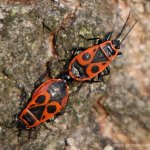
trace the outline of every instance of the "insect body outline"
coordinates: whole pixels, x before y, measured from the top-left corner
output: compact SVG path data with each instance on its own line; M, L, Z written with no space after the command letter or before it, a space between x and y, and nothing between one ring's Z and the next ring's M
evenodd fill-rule
M109 66L110 64L117 56L122 54L119 50L122 43L133 28L137 22L137 19L135 22L126 34L122 39L123 40L119 40L119 38L122 34L126 26L130 16L131 11L130 11L125 23L124 24L121 30L114 39L110 39L112 38L112 36L114 28L113 29L111 32L106 33L102 39L98 38L88 38L88 39L81 35L80 36L86 40L88 41L90 40L94 40L94 41L98 40L97 43L92 46L88 48L79 47L74 50L70 60L69 61L68 70L69 74L74 80L81 81L89 81L94 82L95 77L98 77L98 80L95 82L102 81L103 81L103 76L105 76L109 74L110 72L110 68ZM80 51L79 52L79 53L76 52Z

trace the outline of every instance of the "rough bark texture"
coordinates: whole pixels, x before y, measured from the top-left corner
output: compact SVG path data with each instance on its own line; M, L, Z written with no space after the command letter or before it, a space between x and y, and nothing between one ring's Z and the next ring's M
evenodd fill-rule
M47 126L53 130L50 131L43 126L38 130L37 137L28 141L28 131L23 131L20 141L17 138L16 128L8 129L2 126L0 128L0 149L11 150L15 149L22 150L87 150L121 150L125 149L146 150L150 150L150 122L149 118L150 114L150 58L149 48L150 42L150 27L149 23L150 15L150 2L147 0L119 0L119 4L117 0L58 0L53 1L47 0L40 1L33 0L29 1L25 0L0 0L0 92L0 122L5 122L10 124L12 119L11 116L18 112L19 104L20 87L24 87L29 94L32 90L34 82L45 69L45 63L49 60L53 60L52 69L52 74L54 78L63 68L63 64L59 64L55 56L57 54L59 58L64 58L65 54L64 50L68 50L68 57L70 49L80 46L88 47L94 43L88 42L79 37L79 34L89 37L103 37L104 34L112 29L117 5L119 9L119 17L115 29L114 37L120 30L127 17L129 11L132 6L133 10L129 25L123 34L124 36L130 26L134 23L135 19L139 19L138 23L124 42L121 47L121 51L123 52L123 56L117 58L115 62L111 64L111 74L105 78L105 83L101 83L85 84L77 94L71 95L65 114L56 119L53 123L47 123ZM52 41L54 33L57 33L56 46L55 52ZM78 83L74 83L70 88L70 92L77 87ZM50 30L43 27L44 23Z

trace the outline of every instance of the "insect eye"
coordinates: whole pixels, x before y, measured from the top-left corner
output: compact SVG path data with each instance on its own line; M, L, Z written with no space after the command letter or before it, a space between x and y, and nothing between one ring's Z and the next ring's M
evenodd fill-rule
M112 40L112 43L116 49L120 49L120 41L118 40Z

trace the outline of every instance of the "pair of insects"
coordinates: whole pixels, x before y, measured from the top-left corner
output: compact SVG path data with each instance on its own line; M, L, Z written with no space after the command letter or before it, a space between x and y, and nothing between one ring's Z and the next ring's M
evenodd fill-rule
M47 121L57 116L63 112L68 101L69 95L69 85L74 81L79 81L82 83L87 81L92 82L99 82L104 76L109 74L110 70L109 66L111 62L115 59L117 55L121 55L121 52L118 51L121 44L132 29L136 23L132 26L125 36L121 41L118 39L121 35L126 26L129 19L130 13L129 13L128 17L121 30L117 36L113 40L111 39L113 32L108 32L102 39L98 38L93 38L87 39L82 36L85 40L97 40L97 43L90 47L86 48L79 47L73 50L71 57L67 60L64 71L58 75L55 79L52 80L50 70L51 62L46 63L47 69L37 80L34 85L34 89L31 94L30 98L28 99L26 103L21 109L19 113L15 116L11 126L16 126L20 130L26 129L31 130L42 123ZM27 100L25 92L22 92L21 100ZM50 78L44 82L42 82L47 74ZM96 78L94 77L98 77L96 81L92 79Z

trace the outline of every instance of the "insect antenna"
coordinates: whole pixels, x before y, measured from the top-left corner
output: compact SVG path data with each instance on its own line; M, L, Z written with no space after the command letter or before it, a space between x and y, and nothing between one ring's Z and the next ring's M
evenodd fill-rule
M116 7L117 11L115 15L115 21L114 21L112 30L111 33L112 31L112 35L115 29L116 24L118 23L119 11L118 5L116 6L117 8Z
M8 125L5 123L0 123L0 125L5 127L8 128L12 128L16 126L15 122L13 122L9 125Z
M121 30L118 34L115 39L118 39L121 35L126 26L130 16L131 12L131 9L125 23L124 24Z
M106 34L102 40L102 41L106 41L110 40L114 32L116 24L117 24L119 13L119 11L116 12L114 21L113 26L111 31ZM118 10L118 7L117 5L117 10Z
M129 30L123 38L120 43L121 46L122 43L126 38L131 31L134 27L138 21L137 19L136 21Z

